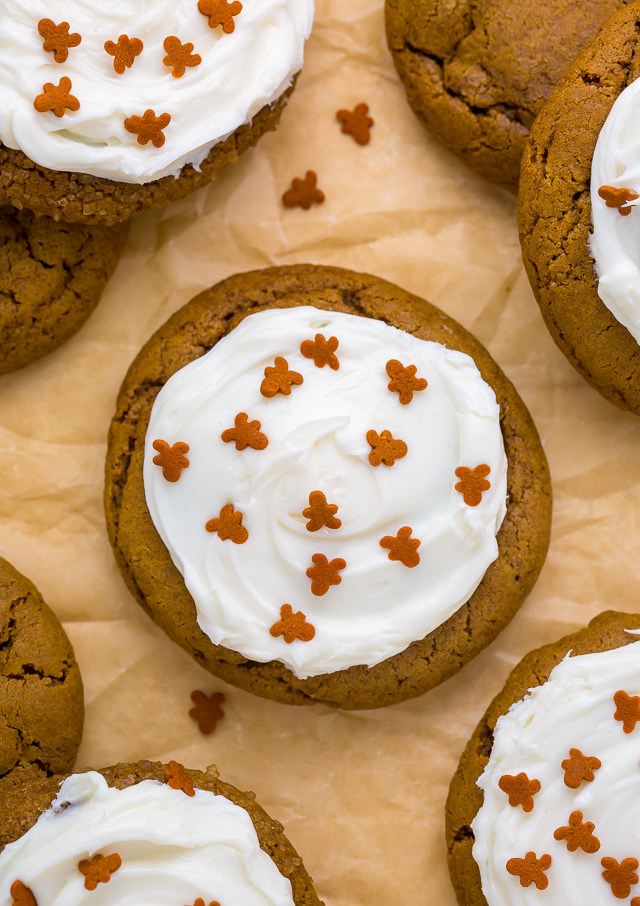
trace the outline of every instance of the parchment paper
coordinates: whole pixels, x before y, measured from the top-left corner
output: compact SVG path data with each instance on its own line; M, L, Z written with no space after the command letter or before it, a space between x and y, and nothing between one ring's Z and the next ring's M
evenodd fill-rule
M168 208L135 219L123 258L96 312L75 339L40 363L0 380L0 553L34 581L68 629L84 676L87 708L85 734L77 765L99 767L120 761L174 758L199 769L216 762L225 780L254 791L265 808L284 824L328 906L454 906L445 860L443 810L448 784L469 734L511 668L527 651L581 625L605 608L638 611L637 565L640 536L640 490L637 485L640 420L615 409L578 377L547 335L523 271L515 222L515 199L472 175L428 137L409 109L386 47L382 0L320 0L303 72L281 123L216 184ZM196 293L230 274L258 267L298 262L339 265L380 275L442 307L485 343L528 403L544 442L554 482L555 506L551 550L537 587L508 629L479 658L447 683L417 700L375 712L343 713L322 707L292 708L258 699L215 680L157 630L128 593L116 567L103 525L102 494L106 433L124 371L153 330ZM211 737L202 737L188 713L192 689L226 692L226 716ZM308 211L283 209L280 195L308 169L315 169L327 202ZM375 121L370 145L362 147L340 132L335 111L365 101Z

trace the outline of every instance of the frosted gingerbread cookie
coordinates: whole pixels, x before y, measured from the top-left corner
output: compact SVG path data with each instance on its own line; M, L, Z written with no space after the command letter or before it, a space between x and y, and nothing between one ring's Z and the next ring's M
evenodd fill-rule
M608 611L592 621L588 627L527 655L512 672L502 692L493 700L466 748L452 782L447 805L447 837L450 871L460 905L474 906L594 904L605 906L624 900L632 906L640 905L640 839L634 792L640 785L637 735L640 731L640 617Z
M95 0L59 0L54 9L44 0L7 0L0 10L0 94L0 201L71 222L114 224L144 210L166 204L208 183L267 131L276 127L302 63L304 43L312 27L315 0L153 0L122 0L106 5Z
M80 744L83 724L83 694L81 678L71 645L61 625L32 583L0 557L0 794L31 781L70 770Z
M633 3L609 19L592 43L582 52L547 102L533 128L523 159L519 201L519 227L525 265L535 295L550 334L569 361L604 397L621 408L640 414L640 165L640 132L638 128L640 106L639 57L640 4Z
M5 796L0 803L0 906L46 906L57 901L66 905L161 903L194 906L321 906L302 861L284 835L282 825L270 818L256 802L254 793L244 793L219 780L215 766L205 772L189 771L173 760L166 765L146 761L52 778L25 786L21 791Z
M546 463L527 410L506 378L477 342L436 308L379 279L333 268L301 266L239 275L202 294L174 315L143 349L125 378L111 432L107 465L106 506L111 542L128 585L157 623L214 674L261 695L292 703L322 702L348 708L377 707L420 694L456 671L497 635L531 589L547 551L551 496Z

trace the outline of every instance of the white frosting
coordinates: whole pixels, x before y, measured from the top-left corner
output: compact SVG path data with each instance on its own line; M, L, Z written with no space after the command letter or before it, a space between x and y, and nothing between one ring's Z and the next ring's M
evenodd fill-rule
M257 661L281 660L301 679L358 664L375 665L431 632L467 601L498 554L496 535L505 513L507 467L496 399L469 356L419 339L376 320L305 307L252 314L205 355L179 370L157 395L147 432L144 471L145 493L152 519L196 604L199 626L214 641ZM428 380L428 389L415 393L410 405L400 405L398 393L389 391L386 364L391 359L417 366L417 376ZM259 422L269 444L265 449L240 451L220 438L241 411ZM477 507L468 506L456 488L455 468L489 464L491 486ZM173 484L153 462L155 440L188 443L190 465ZM340 583L321 596L313 595L307 573L315 553L346 561ZM269 399L259 393L265 367L273 365L276 356L283 356L305 382ZM288 643L269 632L286 602L316 628L313 640ZM231 502L242 513L249 540L239 545L205 531L205 524ZM409 451L392 466L370 466L367 432L373 429L404 441ZM411 568L389 558L379 541L406 526L419 541L420 564ZM317 489L338 509L341 528L309 532L302 512ZM300 352L301 343L320 334L338 339L339 369L319 368Z
M610 651L566 658L553 669L547 682L534 689L497 721L490 759L478 783L484 792L484 803L472 824L475 840L473 855L480 869L483 893L490 906L566 906L574 903L583 906L604 906L618 902L602 875L601 858L614 857L619 863L628 858L640 859L640 824L637 805L640 795L640 724L630 733L624 733L622 722L615 719L614 694L621 689L631 696L640 695L640 641ZM593 833L602 844L596 853L569 852L566 842L554 839L554 830L569 825L569 816L577 810L583 813L582 821L596 824ZM551 855L552 862L546 873L548 888L539 891L534 884L522 888L519 878L506 872L506 863L512 858L524 859L527 852ZM517 776L521 771L542 784L530 813L509 805L508 796L497 786L502 775ZM575 790L565 785L562 762L568 758L571 747L602 762L592 782L584 782ZM640 895L640 884L631 888L631 897Z
M47 0L1 0L0 17L0 140L9 148L21 150L38 164L54 170L74 171L131 183L145 183L169 174L176 175L187 162L199 166L214 145L251 120L260 109L280 97L302 65L304 42L311 30L315 0L243 0L233 33L225 34L221 27L210 29L207 18L198 11L197 0L57 0L53 5ZM65 63L56 63L52 53L45 52L37 24L44 18L70 23L70 33L81 34L81 44L70 49ZM137 144L137 136L126 131L123 121L132 115L142 116L147 109L171 115L163 147ZM58 118L52 112L38 113L33 104L47 82L57 86L63 76L72 79L71 94L80 101L80 109ZM166 53L162 44L169 35L178 37L182 43L192 43L202 62L177 79L163 62ZM117 42L120 35L141 39L145 48L123 75L114 72L114 58L104 50L105 41Z
M22 837L6 846L0 857L0 906L12 906L11 886L17 879L30 888L40 906L184 906L201 897L207 905L215 899L223 906L294 906L289 879L284 878L267 854L260 849L258 838L247 812L220 795L197 789L193 798L160 782L147 780L122 790L108 787L104 778L96 772L73 775L65 780L54 803ZM99 882L95 890L87 890L77 863L98 853L106 856L118 852L123 862L107 882Z
M640 80L636 80L618 96L600 133L593 157L591 175L591 195L593 230L591 249L598 278L598 295L616 318L640 344L640 212L637 200L630 202L631 213L623 217L616 208L607 207L605 202L597 193L601 187L627 188L640 195Z

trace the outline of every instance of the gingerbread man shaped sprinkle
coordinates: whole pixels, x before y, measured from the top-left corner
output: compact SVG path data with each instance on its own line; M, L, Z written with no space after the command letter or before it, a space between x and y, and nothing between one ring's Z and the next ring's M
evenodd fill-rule
M299 373L289 370L287 360L281 356L277 356L274 362L274 366L267 366L264 371L265 377L261 385L260 390L261 394L267 398L272 398L278 393L288 396L291 393L292 385L299 385L303 383L303 377Z
M618 213L624 216L628 216L631 212L634 206L630 206L626 203L638 199L640 196L628 188L617 188L609 186L601 186L598 191L598 195L605 201L608 208L618 208Z
M407 526L403 526L398 532L396 536L385 536L380 541L380 546L389 550L388 559L394 561L399 561L408 568L412 568L418 565L420 561L420 557L416 550L421 544L420 540L411 538L412 529Z
M601 858L601 865L605 870L601 873L604 878L611 886L611 890L614 897L621 899L626 899L630 894L630 888L638 883L639 878L636 872L638 868L638 860L634 858L625 858L619 864L615 858L607 857Z
M640 719L640 696L630 696L624 691L620 690L614 694L614 702L617 708L614 714L614 718L623 723L623 730L625 734L631 733L635 728L636 724Z
M137 142L141 145L145 145L151 142L155 148L159 148L163 146L165 142L165 137L162 130L166 128L171 121L171 116L167 113L163 113L158 117L152 109L147 109L142 117L135 115L125 119L124 124L126 131L132 134L137 134Z
M520 878L520 883L522 887L529 887L533 882L538 890L546 889L549 882L544 872L550 867L552 861L551 856L547 854L542 855L538 860L534 852L528 852L524 859L513 858L508 861L506 867L509 873Z
M475 507L481 503L483 492L491 488L491 483L485 478L491 471L490 467L486 464L481 464L472 469L463 466L459 467L455 470L455 475L461 480L455 486L455 490L463 494L463 499L465 504L471 507Z
M180 479L183 469L188 468L190 464L189 460L185 455L190 449L188 444L182 442L178 442L171 446L165 441L161 439L153 440L153 448L158 451L158 455L153 458L153 463L162 468L164 479L170 482L176 482Z
M334 515L338 510L338 505L327 503L326 497L324 493L316 490L311 492L309 496L309 507L302 510L302 516L308 520L306 527L307 531L312 532L317 531L324 526L331 529L338 529L342 524L341 520Z
M85 877L84 885L86 889L92 891L96 889L98 883L106 883L110 881L112 875L120 868L122 861L119 854L115 853L105 857L103 854L95 854L90 860L84 859L78 863L78 869Z
M249 536L247 529L241 524L243 516L241 512L234 510L233 504L228 504L223 506L218 517L208 521L205 526L207 532L213 533L217 533L221 541L231 540L234 544L242 544L246 542Z
M312 170L308 170L304 179L293 178L291 187L283 194L282 199L284 205L291 208L299 206L306 210L310 208L313 202L319 204L324 202L325 198L324 193L317 188L317 174Z
M202 61L200 54L192 54L194 47L193 43L186 43L182 44L178 37L172 36L168 36L164 41L163 45L166 55L163 60L163 64L168 67L172 67L172 76L176 78L180 78L186 73L186 67L197 67Z
M571 789L576 789L580 786L582 782L592 782L595 778L594 771L601 767L601 762L598 758L589 756L584 756L580 750L572 747L569 752L569 758L562 761L561 766L565 772L564 777L564 784Z
M129 39L128 35L124 34L119 37L117 44L110 40L104 43L104 47L105 51L114 58L113 64L115 72L119 74L123 74L126 68L131 68L136 57L140 55L144 47L143 43L140 39L136 38Z
M315 627L309 623L307 623L305 614L300 611L293 613L292 608L289 604L283 604L280 610L280 620L272 625L269 631L272 636L276 638L283 634L284 641L289 644L298 639L305 642L309 641L315 637Z
M183 765L173 760L168 763L165 772L168 786L176 790L180 790L190 797L195 796L195 792L191 778L187 773Z
M266 448L268 444L268 439L265 434L260 432L261 423L257 419L249 422L247 413L241 412L236 415L235 420L235 427L225 430L221 436L222 440L226 443L235 442L236 450L242 451L248 446L257 450L262 450Z
M338 585L342 582L342 577L338 575L339 571L344 570L346 566L346 562L341 558L336 558L330 561L323 554L317 553L311 556L313 565L307 569L306 574L312 581L311 588L311 592L316 596L322 596L328 592L331 585Z
M533 810L534 806L534 801L533 797L541 790L541 783L536 779L530 780L526 773L521 773L515 776L504 775L499 779L498 787L509 796L509 805L514 807L522 806L524 812L529 812Z
M193 905L194 906L205 906L205 902L203 898L202 897L198 897L195 901ZM220 903L217 901L211 901L208 906L220 906Z
M405 442L400 439L394 439L390 431L384 430L379 434L373 429L367 432L366 438L372 449L369 455L369 461L372 466L376 467L383 463L389 467L393 466L397 459L403 458L407 452L407 446Z
M374 120L367 115L369 108L367 104L363 103L359 103L352 112L346 109L339 110L336 115L337 120L342 123L341 131L346 134L350 134L359 145L366 145L370 140L370 129L374 124Z
M201 14L208 18L209 27L214 28L222 26L223 32L230 35L235 29L235 24L234 17L238 16L242 10L242 3L237 0L230 2L227 0L199 0L198 5L198 9Z
M336 337L330 337L328 341L322 334L316 334L314 341L308 340L303 341L300 348L301 354L307 358L313 359L316 366L321 368L328 364L332 370L339 370L339 361L335 353L339 345L339 342Z
M38 906L37 901L31 889L24 884L21 880L17 880L12 883L10 890L10 893L14 900L13 906Z
M554 838L559 841L566 841L567 848L569 852L575 852L579 848L588 854L592 854L598 851L600 847L600 841L592 834L596 826L591 822L582 823L583 815L581 811L575 811L570 815L568 826L558 828L554 833Z
M218 721L224 719L225 713L220 706L225 702L225 695L220 692L215 692L208 696L203 692L199 690L194 690L191 694L191 699L194 703L194 707L189 710L189 716L197 720L200 732L204 735L209 735L214 731Z
M62 77L57 87L52 83L46 83L43 87L43 94L37 96L34 102L35 109L40 113L53 112L56 117L61 117L65 115L66 109L75 112L80 108L80 103L78 99L70 94L72 87L72 81L67 77Z
M412 402L414 393L427 389L428 383L426 379L416 377L417 367L414 365L404 366L397 360L389 360L386 366L387 375L392 378L388 385L389 392L399 392L399 400L402 405L407 405Z
M68 22L63 22L57 25L50 19L46 18L39 21L38 26L39 33L44 39L43 48L46 52L50 52L54 53L54 60L58 63L63 63L67 61L69 48L77 47L82 41L80 34L76 33L70 34L69 31L70 26Z

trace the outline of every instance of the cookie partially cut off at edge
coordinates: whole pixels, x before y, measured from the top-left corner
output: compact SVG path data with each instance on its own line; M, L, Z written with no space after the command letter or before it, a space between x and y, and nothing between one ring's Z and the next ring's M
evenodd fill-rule
M417 696L447 679L482 650L510 620L535 583L546 554L550 529L551 493L547 463L535 428L518 393L483 347L457 323L429 303L379 278L330 267L299 265L237 275L200 294L170 318L145 345L130 368L122 386L110 432L106 471L105 503L109 535L119 567L133 595L160 627L209 671L231 683L259 695L285 703L306 704L317 702L348 709L376 708ZM145 434L154 398L172 374L210 349L245 316L262 308L282 308L305 305L380 319L425 340L432 340L470 355L497 397L508 464L508 510L498 536L499 554L469 601L432 633L374 667L358 666L301 680L279 662L258 663L212 642L197 626L195 605L153 524L146 504L142 472Z
M446 839L450 875L460 906L488 906L482 890L480 873L472 854L474 839L471 823L483 803L483 793L476 783L488 763L493 744L493 734L498 718L506 713L513 704L522 700L530 689L544 684L555 666L563 660L569 651L576 655L607 651L639 641L637 637L624 630L640 629L640 615L608 611L597 616L585 627L557 641L530 652L511 672L503 689L493 700L479 723L466 747L451 783L446 806Z
M480 175L513 191L517 191L522 153L531 126L554 87L583 47L594 37L606 19L632 0L492 0L386 0L386 22L388 43L411 108L435 139Z
M282 825L270 817L255 800L255 793L243 792L219 779L217 769L213 766L204 771L186 770L194 788L205 790L224 797L247 812L256 831L260 847L273 861L281 874L290 881L295 906L324 906L315 893L312 881L305 868L300 857L285 835ZM66 776L56 776L32 783L22 789L0 796L0 852L8 844L23 836L36 822L41 814L51 806ZM157 762L141 761L136 763L120 764L100 770L109 787L124 789L146 780L167 781L166 765Z
M84 714L82 682L71 644L58 620L44 602L34 585L0 557L0 794L31 781L71 770L81 741Z
M226 166L237 161L242 153L255 145L264 132L276 129L283 109L295 85L295 78L293 84L272 105L263 107L253 118L251 122L238 128L225 140L215 145L197 170L191 163L184 166L177 177L169 175L144 184L127 183L78 173L54 170L39 166L20 151L10 149L0 143L0 204L8 203L20 209L25 208L39 215L47 215L57 220L75 223L110 225L124 221L145 210L162 207L189 194L216 179Z
M106 284L117 264L126 238L127 226L106 227L64 224L4 205L0 207L0 375L22 368L57 348L78 331L96 307Z
M611 18L593 42L581 54L555 90L532 129L522 163L518 217L524 263L534 293L550 334L567 359L592 386L616 406L640 415L640 346L600 299L588 241L592 230L590 193L592 160L598 136L618 95L640 75L640 3L636 2Z

